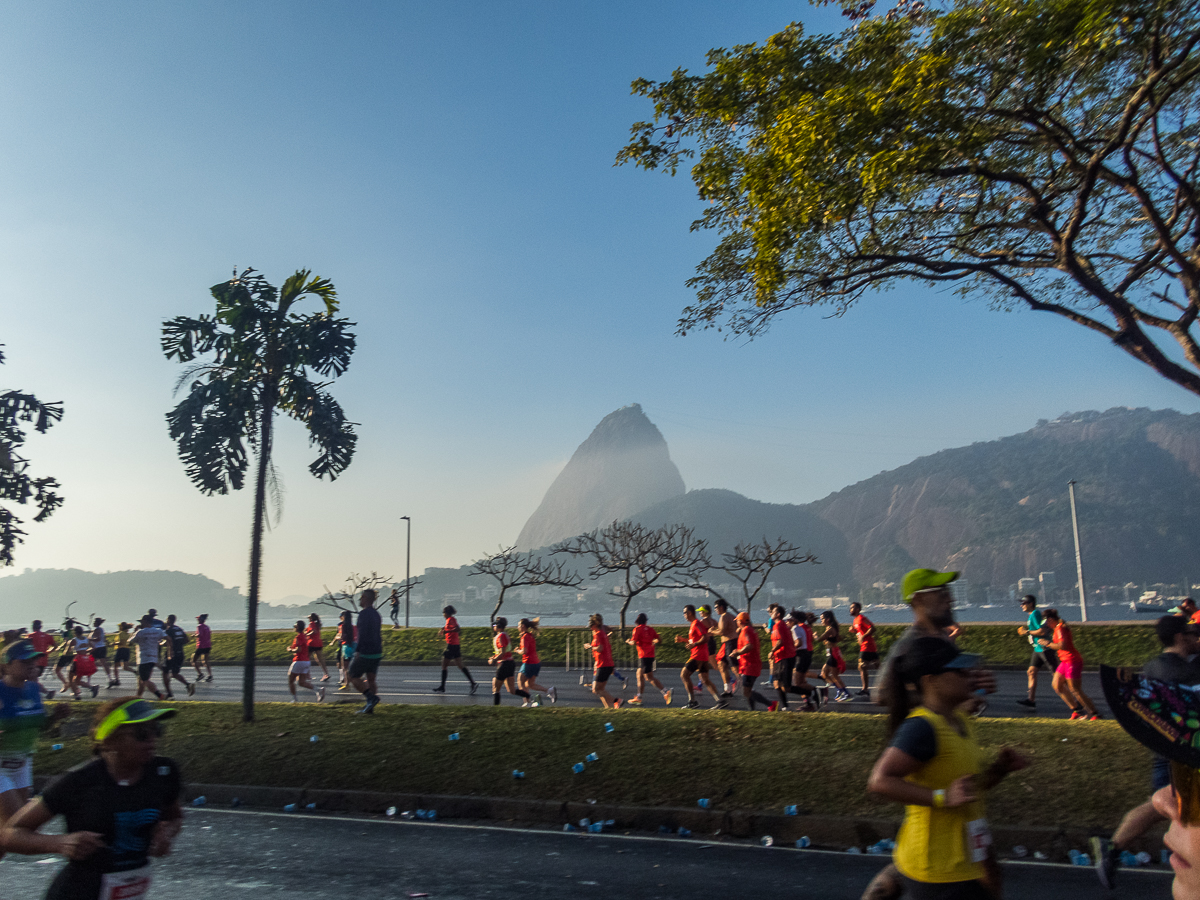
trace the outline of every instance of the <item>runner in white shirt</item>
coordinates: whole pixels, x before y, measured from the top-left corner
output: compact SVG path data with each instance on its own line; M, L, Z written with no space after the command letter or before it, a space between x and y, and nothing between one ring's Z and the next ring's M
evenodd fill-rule
M164 698L153 682L153 671L159 660L159 644L166 637L163 629L156 626L152 615L142 616L141 625L130 638L130 642L137 648L138 686L137 696L141 697L144 690L149 689L160 701Z

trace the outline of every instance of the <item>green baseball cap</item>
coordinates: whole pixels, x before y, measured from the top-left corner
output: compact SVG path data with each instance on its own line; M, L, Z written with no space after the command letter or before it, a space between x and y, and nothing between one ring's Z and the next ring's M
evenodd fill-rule
M956 580L959 576L960 572L939 572L935 570L924 568L912 570L906 574L902 582L902 593L904 602L911 603L914 593L943 586Z

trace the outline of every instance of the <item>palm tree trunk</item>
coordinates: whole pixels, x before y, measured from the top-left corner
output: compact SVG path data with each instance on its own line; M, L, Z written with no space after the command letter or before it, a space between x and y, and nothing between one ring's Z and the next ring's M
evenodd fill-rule
M256 477L251 549L243 682L243 722L254 722L254 699L257 623L257 608L260 590L263 531L264 533L266 483L270 460L274 403L267 399L261 413L258 462Z

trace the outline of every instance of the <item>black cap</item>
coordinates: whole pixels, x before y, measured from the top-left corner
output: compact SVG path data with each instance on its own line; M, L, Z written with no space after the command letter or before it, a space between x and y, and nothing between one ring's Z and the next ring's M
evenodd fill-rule
M937 674L953 669L968 669L977 668L983 659L980 655L961 652L950 640L929 636L916 639L908 650L897 660L896 671L903 681L916 684L922 676Z

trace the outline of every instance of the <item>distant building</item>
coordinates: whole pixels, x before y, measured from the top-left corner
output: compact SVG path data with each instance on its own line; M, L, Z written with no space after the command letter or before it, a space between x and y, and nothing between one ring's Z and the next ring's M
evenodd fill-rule
M1036 579L1028 577L1017 580L1017 595L1022 596L1029 594L1036 594L1038 590L1038 584Z
M1057 589L1056 577L1054 572L1041 572L1038 577L1041 588L1041 595L1044 603L1049 604L1053 602L1054 597L1054 593Z

